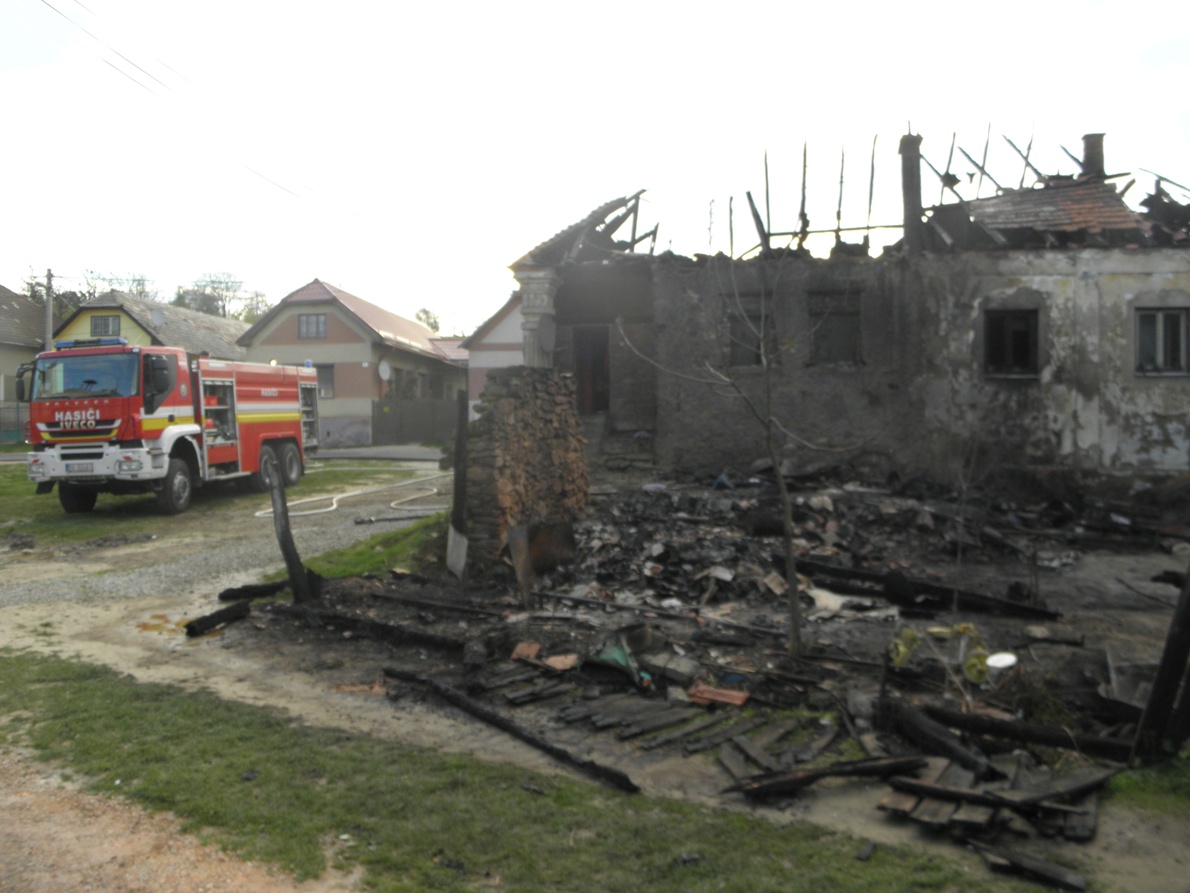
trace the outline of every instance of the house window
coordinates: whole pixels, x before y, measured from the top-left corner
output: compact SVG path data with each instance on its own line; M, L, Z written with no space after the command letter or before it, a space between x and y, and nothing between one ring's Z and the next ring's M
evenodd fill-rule
M1184 309L1169 309L1155 310L1143 309L1137 311L1137 371L1144 373L1185 373L1187 369L1186 349L1187 345L1187 323L1188 311Z
M298 314L299 339L324 339L326 335L326 314Z
M91 337L97 337L118 336L120 333L120 319L119 315L94 316L90 317L91 333Z
M318 394L320 399L334 399L334 365L316 365L318 384Z
M985 312L985 372L990 375L1036 375L1039 370L1038 310L990 310Z

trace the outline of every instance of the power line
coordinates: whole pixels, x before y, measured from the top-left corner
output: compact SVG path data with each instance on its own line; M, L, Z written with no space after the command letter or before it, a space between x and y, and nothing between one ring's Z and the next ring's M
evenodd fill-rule
M46 0L40 0L43 4L59 15L102 46L168 90L173 90L167 84L99 38L69 16L54 6ZM129 74L120 69L108 60L103 59L113 68L137 84L155 95L151 89L138 81Z

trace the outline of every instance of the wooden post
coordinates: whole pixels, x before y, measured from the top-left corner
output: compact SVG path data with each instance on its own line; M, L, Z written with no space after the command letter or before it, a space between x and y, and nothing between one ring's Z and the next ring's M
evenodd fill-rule
M1161 661L1154 679L1149 699L1138 727L1132 753L1133 758L1154 758L1171 754L1170 730L1174 706L1180 684L1187 669L1187 660L1190 656L1190 572L1188 572L1171 621Z
M300 605L310 605L317 599L311 587L308 573L301 560L292 536L284 490L284 482L280 466L275 457L266 456L267 466L264 470L269 481L275 530L280 548L286 564L290 585L294 595L294 603Z

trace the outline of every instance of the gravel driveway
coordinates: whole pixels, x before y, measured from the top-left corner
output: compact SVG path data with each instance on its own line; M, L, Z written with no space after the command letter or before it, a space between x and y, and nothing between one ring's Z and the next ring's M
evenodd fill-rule
M160 538L138 537L124 538L113 528L111 541L64 546L47 556L37 549L0 553L0 608L21 604L148 596L198 587L211 592L259 579L262 574L284 567L271 515L211 514L197 534ZM440 472L435 462L404 462L399 466L415 471L417 477L398 486L335 501L326 496L309 503L300 486L289 492L291 529L300 555L307 557L343 547L448 507L451 475ZM357 517L387 519L369 524L356 524ZM390 503L406 499L395 509ZM169 549L168 560L163 557L162 549ZM217 493L204 498L220 499Z

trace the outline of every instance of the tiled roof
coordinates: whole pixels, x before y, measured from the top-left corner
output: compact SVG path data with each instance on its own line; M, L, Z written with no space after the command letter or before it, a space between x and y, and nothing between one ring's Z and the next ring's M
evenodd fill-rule
M245 359L246 350L237 344L237 340L248 327L241 321L211 315L172 305L134 297L113 289L87 302L67 320L63 327L84 310L112 307L121 309L152 336L154 344L183 347L191 353L207 352L213 357L224 359Z
M450 337L448 338L432 338L431 343L442 358L453 365L466 366L469 359L469 351L460 347L464 339L460 337Z
M36 303L27 297L0 286L0 342L9 345L39 349L43 346L45 339L45 311L43 306Z
M1051 185L1041 188L1010 191L997 196L966 202L971 215L981 225L994 230L1028 229L1045 232L1095 232L1129 230L1141 231L1144 227L1141 217L1130 209L1110 183L1091 179Z
M305 303L316 304L338 303L374 334L376 339L390 346L442 358L431 342L432 332L424 326L383 309L343 290L316 279L286 296L241 336L238 343L245 346L250 344L259 331L286 306Z

